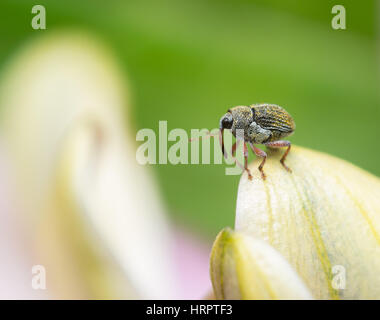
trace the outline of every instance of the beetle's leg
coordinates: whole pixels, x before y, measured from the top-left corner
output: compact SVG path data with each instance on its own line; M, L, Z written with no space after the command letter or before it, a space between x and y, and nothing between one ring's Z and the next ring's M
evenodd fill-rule
M233 144L232 149L232 156L235 157L236 151L236 150L240 144L240 140L238 140Z
M227 160L227 156L231 156L234 162L243 170L247 169L242 165L234 155L235 153L236 155L236 150L240 142L241 141L237 140L232 147L232 153L234 154L229 154L229 150L228 152L227 149L224 149L225 152L224 155Z
M261 163L258 168L261 173L262 179L265 180L266 178L266 176L263 170L263 167L265 163L267 156L267 154L262 150L256 147L251 143L249 143L252 149L256 156L264 158L263 159Z
M291 142L289 141L284 140L280 140L278 141L268 142L263 145L274 148L287 147L287 149L284 154L280 160L281 163L287 171L292 172L291 170L284 162L291 148Z
M227 159L227 157L225 153L224 146L224 135L223 137L224 129L222 128L220 129L219 140L221 146L223 157Z
M235 156L236 152L236 150L240 142L238 139L233 145L232 148L232 157L235 163L244 170L247 170L250 180L252 177L246 163L244 167L240 163ZM220 129L219 140L221 145L223 156L224 154L225 159L227 159L227 155L228 155L224 147L224 138L223 133L224 129L222 128ZM246 153L246 148L247 150L245 143L244 144L245 149L244 150L245 162L247 162L248 152L248 150ZM246 156L247 153L247 158Z
M244 169L247 171L248 175L248 179L251 180L252 180L252 176L250 170L248 168L248 149L245 142L243 142L244 148Z
M231 149L232 153L232 156L235 157L235 155L237 147L237 142L235 142L232 147L232 151Z

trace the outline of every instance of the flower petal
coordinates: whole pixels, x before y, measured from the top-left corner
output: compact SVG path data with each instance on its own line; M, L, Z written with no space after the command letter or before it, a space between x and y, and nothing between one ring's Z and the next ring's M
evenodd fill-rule
M215 295L217 299L312 299L311 294L293 269L281 255L269 245L262 241L240 232L235 232L227 228L221 231L217 237L212 250L211 257L211 264L210 273Z
M136 163L134 137L128 134L124 124L126 117L123 111L129 105L125 96L128 89L111 54L93 38L77 32L54 32L37 40L22 50L9 65L2 79L0 99L0 106L3 113L1 128L12 157L12 161L19 175L19 199L24 202L23 220L28 228L35 246L39 263L45 266L49 277L48 288L59 298L171 298L175 295L169 229L163 208L148 172Z
M315 298L330 299L346 298L351 299L380 298L380 179L347 162L325 154L293 146L285 163L294 171L290 174L280 164L281 151L269 151L267 161L264 167L267 179L263 182L257 169L260 158L249 165L254 178L251 182L244 173L239 186L235 229L265 241L279 251L295 269L310 289Z

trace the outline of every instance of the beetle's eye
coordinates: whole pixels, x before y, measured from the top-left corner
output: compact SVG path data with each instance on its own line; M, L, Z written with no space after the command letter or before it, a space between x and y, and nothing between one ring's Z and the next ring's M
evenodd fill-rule
M231 128L233 123L232 116L227 116L229 115L222 117L221 126L222 128L229 129Z
M224 118L222 122L224 127L226 127L233 122L229 119L228 118Z

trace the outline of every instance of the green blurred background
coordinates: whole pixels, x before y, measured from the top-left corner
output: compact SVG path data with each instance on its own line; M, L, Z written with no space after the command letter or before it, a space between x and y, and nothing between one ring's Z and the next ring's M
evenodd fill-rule
M168 120L168 129L183 128L189 132L191 128L215 128L228 107L259 102L270 102L284 106L293 116L297 125L296 133L290 138L293 143L329 153L345 159L375 174L380 175L379 157L380 109L378 78L378 44L377 17L378 3L374 1L286 1L282 0L256 1L241 0L233 1L172 0L166 1L71 1L49 1L1 0L0 41L0 69L27 40L57 29L76 28L92 32L112 48L130 82L132 91L133 124L129 124L134 132L142 128L158 129L158 120ZM174 220L195 230L211 239L224 226L233 226L236 197L239 176L225 176L224 165L169 165L152 166L168 208ZM47 30L36 31L31 28L31 7L36 4L44 4L47 14ZM336 3L346 7L346 30L333 30L331 26L331 9Z

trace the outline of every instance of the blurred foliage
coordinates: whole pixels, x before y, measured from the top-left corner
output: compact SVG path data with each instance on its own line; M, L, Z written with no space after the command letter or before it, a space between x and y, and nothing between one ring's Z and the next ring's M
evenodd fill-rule
M114 50L131 83L134 123L131 129L133 133L142 128L158 129L158 120L168 120L168 129L183 128L190 132L191 128L216 128L221 115L231 106L259 102L277 103L285 107L295 119L298 128L291 139L294 143L330 153L350 161L376 174L380 175L378 139L380 107L379 103L376 1L301 1L291 0L183 1L93 1L38 1L47 9L47 31L33 31L30 25L34 1L16 0L2 0L0 6L1 17L0 22L0 68L28 40L55 29L78 27L96 34ZM162 194L172 215L176 220L194 227L212 237L223 227L233 225L239 176L225 176L224 165L157 165L152 168L157 175ZM331 29L331 7L336 4L344 5L347 13L347 30Z

